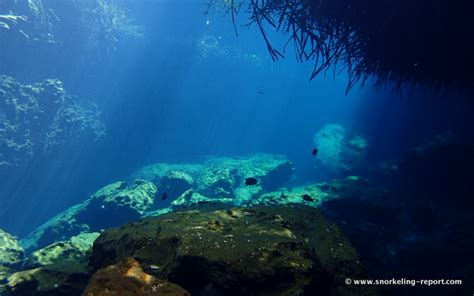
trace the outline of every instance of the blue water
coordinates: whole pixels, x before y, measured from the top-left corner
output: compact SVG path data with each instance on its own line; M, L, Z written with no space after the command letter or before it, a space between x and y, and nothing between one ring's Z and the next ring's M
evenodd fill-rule
M257 29L238 26L238 38L229 17L203 13L206 7L199 1L118 1L143 30L144 38L127 38L119 43L115 52L95 61L68 64L64 56L46 56L33 71L26 66L32 59L19 55L17 60L8 62L8 74L23 83L30 83L49 78L57 78L63 81L68 92L77 95L81 101L96 103L107 129L107 136L98 142L84 141L75 145L67 145L57 153L1 179L0 227L18 236L24 236L49 218L70 206L80 202L103 185L126 178L141 167L154 162L193 162L209 155L243 155L261 152L286 155L295 165L297 179L301 182L324 180L329 177L315 169L311 154L314 134L326 124L336 123L365 136L370 144L368 160L375 162L399 157L408 149L441 132L455 130L466 137L471 137L469 111L472 107L462 94L452 93L436 94L426 90L407 91L402 94L393 93L391 85L375 89L369 80L364 88L355 88L346 95L347 78L344 73L334 77L330 74L308 81L313 65L309 63L297 63L290 49L284 60L273 62ZM202 42L216 45L203 52ZM284 39L276 34L273 39L277 44ZM458 97L459 104L447 103L454 97Z

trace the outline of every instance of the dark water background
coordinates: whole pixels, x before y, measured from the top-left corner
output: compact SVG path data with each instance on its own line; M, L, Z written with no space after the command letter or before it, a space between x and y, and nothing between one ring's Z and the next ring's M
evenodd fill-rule
M439 94L421 90L405 91L401 94L393 93L390 87L374 89L369 82L363 89L355 89L345 96L347 79L345 75L321 77L308 81L313 65L297 63L290 51L285 60L276 63L271 61L262 38L255 28L238 27L239 37L236 37L229 16L204 15L205 6L200 1L119 1L128 9L131 16L144 30L144 38L126 40L111 57L94 62L71 66L66 63L57 64L58 57L42 57L41 66L33 71L25 66L30 58L19 55L17 60L11 61L14 71L8 74L23 83L31 83L48 78L57 78L63 81L68 92L97 105L107 126L107 136L98 142L86 142L66 147L48 158L33 162L0 180L0 228L22 237L48 219L66 208L81 201L102 186L127 177L142 166L155 162L187 162L198 161L208 155L241 155L262 152L286 155L295 164L297 181L301 183L327 179L315 166L311 155L313 135L326 124L337 123L352 131L364 135L369 141L369 160L373 162L400 158L407 149L424 142L437 133L452 131L470 139L472 135L472 121L469 116L472 105L461 93L448 92ZM201 42L209 41L212 36L219 43L204 57Z

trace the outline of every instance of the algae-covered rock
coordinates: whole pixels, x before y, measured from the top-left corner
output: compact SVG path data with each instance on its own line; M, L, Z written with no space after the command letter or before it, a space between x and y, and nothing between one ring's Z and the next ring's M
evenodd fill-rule
M290 189L282 188L278 191L266 193L253 199L251 203L253 205L273 205L296 204L304 204L309 206L318 207L324 202L336 199L350 198L363 196L368 197L373 196L379 189L371 185L366 179L356 176L350 176L342 179L335 179L330 181L313 184L309 184L304 186L298 186Z
M101 189L92 195L90 203L85 211L92 210L92 204L99 203L101 209L110 209L111 206L114 210L121 207L133 209L135 211L139 214L144 213L152 204L157 192L156 186L153 183L144 181L136 180L133 184L129 185L122 182L113 183Z
M137 172L134 177L154 182L157 186L160 196L165 191L172 205L189 206L205 202L230 203L236 205L244 205L249 203L251 199L263 193L284 187L293 175L294 169L293 164L286 158L279 155L259 154L249 156L235 157L210 157L200 164L156 164L145 167ZM245 186L245 178L256 178L259 182L253 186ZM157 203L159 204L170 205L167 203Z
M245 179L250 178L256 178L263 190L268 191L284 186L286 182L288 182L293 175L294 168L292 163L285 157L280 155L260 154L257 154L246 157L237 157L229 158L225 157L217 158L211 158L205 163L206 167L217 171L221 175L226 175L233 178L233 180L228 180L236 187L244 186ZM203 176L206 176L207 171L203 171Z
M163 208L165 205L169 205L170 203L181 195L188 190L192 188L194 182L193 177L189 174L185 172L172 170L165 175L161 178L157 179L156 183L158 190L158 197L155 201L155 207L159 207Z
M37 228L25 238L21 240L21 243L27 252L42 248L52 243L66 240L73 236L80 234L82 232L89 232L90 230L87 224L79 222L76 218L77 214L84 208L84 203L81 203L70 208L52 218Z
M56 79L49 79L42 82L29 85L23 85L10 76L0 75L0 169L25 165L30 160L43 154L52 152L67 141L71 142L81 139L91 141L95 140L103 136L105 132L104 126L99 119L99 112L92 107L88 108L80 105L77 98L66 93L62 82Z
M8 233L0 229L0 295L3 295L3 293L6 288L4 285L6 282L9 276L11 276L16 270L20 266L23 259L24 253L23 249L15 237Z
M157 194L157 188L153 183L144 181L136 181L130 185L120 182L108 185L92 195L90 199L85 202L84 209L78 213L77 220L88 225L92 231L97 231L105 228L117 226L121 224L139 219L144 213L152 207L155 198Z
M99 269L92 277L87 287L82 294L83 296L98 295L106 296L109 295L134 296L150 296L154 295L171 296L191 296L188 292L177 285L164 280L159 279L143 271L139 262L131 258L126 258L118 263Z
M95 241L90 263L94 270L109 266L127 258L135 258L146 273L176 283L193 294L199 295L205 291L211 292L215 295L354 295L355 291L343 283L346 277L366 277L356 252L342 233L334 224L326 221L317 209L299 206L289 207L277 207L233 208L217 210L196 209L183 212L175 212L133 223L118 228L107 230ZM371 288L357 288L357 295L375 295Z
M130 184L123 182L117 182L106 186L95 193L87 200L66 210L39 227L21 242L27 250L39 249L55 242L64 241L83 232L92 232L99 231L106 228L120 225L131 221L138 220L147 210L151 209L157 192L157 188L153 183L144 181L136 181Z
M194 163L190 164L178 164L160 163L156 163L144 167L137 171L132 177L134 179L140 179L156 183L154 184L159 184L161 179L166 177L172 174L172 172L182 172L192 177L192 178L196 178L199 174L202 169L202 164L198 164Z
M253 200L252 203L254 205L273 205L296 204L304 204L315 207L320 205L323 200L329 195L320 189L317 184L310 184L310 185L295 187L290 189L282 188L281 190L264 194Z
M64 242L58 242L36 251L31 254L23 266L23 270L17 271L0 268L0 279L4 284L0 288L6 295L19 296L30 295L34 296L59 295L63 296L76 295L80 295L87 284L90 277L90 269L87 264L93 242L98 237L99 233L83 233Z
M84 262L89 254L94 241L99 235L99 233L82 233L64 242L57 242L36 251L29 256L25 265L31 268L35 267L53 265L65 261L71 261Z
M15 272L16 271L12 268L2 265L0 265L0 296L4 288L2 284L4 283L9 276Z
M24 251L22 247L15 237L4 231L0 229L0 265L7 266L12 266L16 265L22 261L24 255Z
M196 191L205 196L213 198L234 198L235 196L233 189L234 185L236 181L237 173L234 169L224 166L221 164L212 164L205 167L199 176L197 181L198 187Z
M313 141L315 146L318 150L317 159L318 163L322 164L329 172L339 174L346 174L357 170L362 167L368 146L367 140L359 135L350 135L341 125L335 124L328 124L316 133Z
M6 295L15 296L79 296L87 284L90 277L89 271L86 265L78 263L74 261L66 261L58 264L17 272L7 278L7 282L4 288Z
M83 202L69 208L43 224L22 240L22 244L28 252L41 248L56 242L64 241L83 232L93 232L116 226L148 216L159 215L176 207L185 207L205 203L222 203L243 206L254 204L254 199L265 193L285 186L292 176L294 169L292 163L283 156L263 154L257 154L252 156L242 157L233 157L209 158L201 164L158 164L147 166L134 175L131 182L115 182L99 190ZM255 178L258 183L252 186L247 186L244 181L248 178Z

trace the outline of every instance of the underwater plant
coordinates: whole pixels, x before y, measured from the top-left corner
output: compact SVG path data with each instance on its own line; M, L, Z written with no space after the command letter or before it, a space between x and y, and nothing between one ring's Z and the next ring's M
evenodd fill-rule
M422 85L437 89L454 85L461 85L470 89L474 80L472 54L474 47L470 39L474 32L472 13L473 3L466 0L455 0L448 3L441 0L402 0L398 1L354 0L329 1L319 0L224 0L225 12L230 13L236 28L236 16L244 7L249 20L248 25L256 25L261 33L272 59L277 60L283 58L288 46L292 45L298 61L313 61L314 67L310 80L329 71L336 75L346 70L349 77L347 92L358 83L364 84L367 79L373 78L378 86L393 81L397 90L404 85ZM280 32L287 37L287 41L282 49L276 48L269 39L270 31ZM221 1L209 0L209 6L215 5L222 6Z

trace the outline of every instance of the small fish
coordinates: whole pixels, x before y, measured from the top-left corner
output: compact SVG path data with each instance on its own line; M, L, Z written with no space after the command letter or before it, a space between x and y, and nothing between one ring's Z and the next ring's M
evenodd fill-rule
M316 149L315 147L312 151L312 155L315 156L317 155L318 151L317 147Z
M256 185L258 183L257 179L250 177L251 178L247 178L245 181L245 185L249 186Z
M258 94L264 95L264 92L262 91L257 91Z
M307 194L305 194L302 196L303 200L310 202L313 202L314 200L312 197Z
M161 196L161 199L162 201L167 199L168 195L166 192L163 192Z

